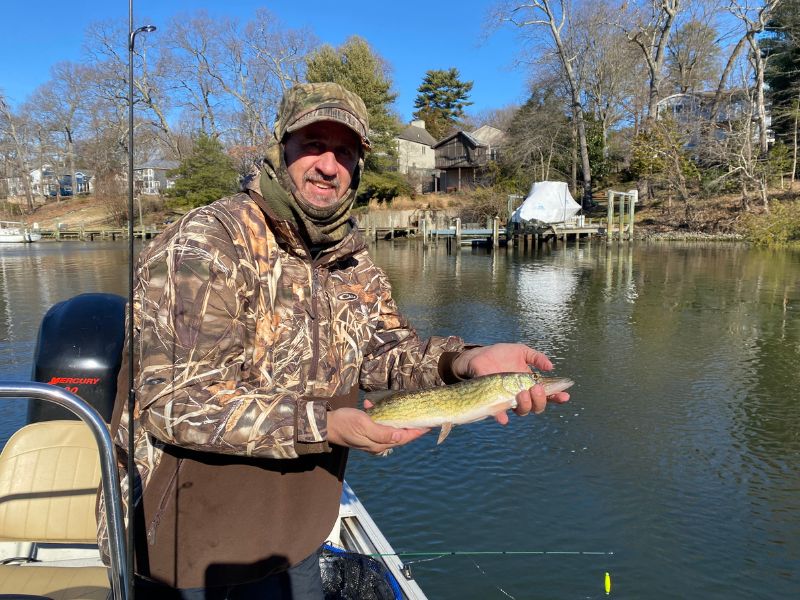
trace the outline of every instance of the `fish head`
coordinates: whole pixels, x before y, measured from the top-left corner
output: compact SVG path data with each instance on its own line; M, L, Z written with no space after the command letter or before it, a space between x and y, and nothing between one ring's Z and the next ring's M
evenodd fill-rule
M530 388L537 384L541 384L544 386L546 395L551 395L567 389L573 385L574 381L570 379L561 377L544 377L536 373L511 373L502 379L505 391L515 396L519 392Z
M539 383L542 378L536 373L528 372L530 373L508 373L502 377L502 385L504 390L508 393L514 396L520 392L528 389Z
M546 395L549 396L565 390L574 385L574 381L568 378L562 377L540 377L540 383L544 386Z

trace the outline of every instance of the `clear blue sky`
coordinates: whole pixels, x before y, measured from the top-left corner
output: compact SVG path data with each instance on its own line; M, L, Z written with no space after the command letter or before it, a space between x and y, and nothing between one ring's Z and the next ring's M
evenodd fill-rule
M337 46L354 34L364 37L391 66L395 92L399 93L395 108L403 120L410 119L417 88L427 69L458 68L463 80L474 80L469 113L525 102L526 96L526 73L513 65L516 54L516 33L509 29L499 31L486 38L482 23L494 0L396 0L392 1L376 0L280 0L274 1L236 0L134 0L135 25L154 24L162 30L172 16L204 9L211 15L235 17L244 22L250 20L259 6L268 7L288 28L310 27L322 41ZM93 20L122 19L127 23L128 0L40 0L36 2L17 0L0 0L0 7L5 25L0 41L0 86L13 104L21 103L39 85L48 80L51 66L61 60L81 61L85 25Z

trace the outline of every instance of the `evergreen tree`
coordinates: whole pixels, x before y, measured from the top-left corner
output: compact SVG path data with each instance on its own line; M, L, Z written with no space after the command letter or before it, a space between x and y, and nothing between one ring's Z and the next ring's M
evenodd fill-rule
M425 120L426 128L435 139L441 139L450 131L460 125L460 121L464 116L464 108L473 103L467 100L474 83L461 81L459 72L455 67L447 70L428 70L419 89L414 105L418 109L414 114L415 118Z
M398 95L391 90L392 83L389 77L387 63L371 49L366 40L357 36L352 36L336 49L326 44L308 58L306 68L306 77L309 82L334 82L359 95L364 101L369 115L372 152L368 154L365 168L369 171L382 171L395 162L396 151L393 139L399 131L399 121L390 108Z
M800 38L800 0L784 0L776 8L766 27L770 34L762 43L765 52L768 56L765 77L773 114L773 129L789 143L793 143L797 119L797 114L800 109Z
M238 175L232 159L225 153L222 144L216 139L202 132L194 143L191 152L170 175L177 176L176 184L166 192L167 196L174 199L173 205L182 208L191 208L206 205L218 199L236 192Z

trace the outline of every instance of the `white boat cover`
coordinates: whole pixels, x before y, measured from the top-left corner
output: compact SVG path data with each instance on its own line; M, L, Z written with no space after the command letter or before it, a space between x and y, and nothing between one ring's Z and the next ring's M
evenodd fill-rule
M545 181L534 183L526 199L512 214L512 222L519 223L527 221L538 221L546 223L561 223L574 216L581 210L581 206L572 198L566 182Z

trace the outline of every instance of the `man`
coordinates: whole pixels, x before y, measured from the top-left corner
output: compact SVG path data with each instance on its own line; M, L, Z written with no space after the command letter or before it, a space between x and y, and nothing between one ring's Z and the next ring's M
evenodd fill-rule
M336 518L348 448L378 453L414 440L425 431L379 426L357 407L358 389L429 387L494 372L553 368L545 356L517 343L468 348L458 337L434 337L422 341L398 312L385 276L372 262L350 213L369 146L367 113L362 100L334 83L298 85L285 94L266 157L245 184L245 191L188 213L153 242L140 256L135 289L135 458L137 469L135 499L136 583L146 597L195 598L323 598L317 554ZM113 428L121 453L127 448L128 422L124 412L127 384L123 367ZM544 410L547 399L540 385L519 395L518 414ZM562 392L550 400L565 401L569 396Z

